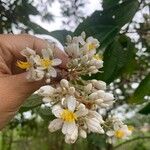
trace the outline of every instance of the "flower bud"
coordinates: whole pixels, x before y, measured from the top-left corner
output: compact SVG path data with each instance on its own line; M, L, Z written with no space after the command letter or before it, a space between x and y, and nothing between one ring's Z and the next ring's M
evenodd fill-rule
M68 88L69 87L69 83L66 79L62 79L60 82L60 85L63 87Z
M102 99L98 99L96 101L95 99L95 103L98 105L101 105L104 101Z
M73 38L69 35L67 35L66 38L67 42L70 43L71 43L72 39Z
M50 79L46 79L46 83L49 84L51 80Z
M95 92L89 95L89 99L93 100L98 98L98 96L97 92Z
M105 95L103 99L105 100L103 101L113 101L114 99L114 98L113 94L109 93L105 93Z
M85 86L85 90L87 93L91 93L90 92L92 89L92 84L90 82L89 84Z
M70 94L74 94L75 90L75 88L73 87L71 87L68 89L69 93Z
M106 83L102 81L92 80L92 83L94 87L100 90L105 90L106 88Z
M44 97L48 97L54 94L55 90L54 88L48 85L46 86L44 86L40 88L37 92L38 94L44 96Z
M85 130L81 129L80 128L79 133L80 137L85 138L87 137L87 134Z

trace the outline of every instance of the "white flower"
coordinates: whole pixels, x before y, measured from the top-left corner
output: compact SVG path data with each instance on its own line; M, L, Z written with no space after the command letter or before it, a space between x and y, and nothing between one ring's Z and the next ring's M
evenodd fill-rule
M92 57L96 52L96 48L100 47L99 46L99 41L96 39L92 37L88 37L86 40L86 42L83 47L84 54L88 54L89 57Z
M114 128L114 130L110 130L105 133L110 137L112 137L120 139L124 139L128 138L128 135L129 137L132 133L132 132L128 127L127 125L123 125L119 128Z
M54 70L54 66L56 66L60 65L62 61L59 59L58 58L54 59L53 58L53 54L51 49L49 48L45 49L44 48L41 52L42 54L42 58L38 57L40 58L36 60L36 64L38 65L38 69L43 70L47 70L47 73L49 73L49 76L54 77L58 76L57 75L57 73L55 69Z
M112 122L112 129L107 131L106 134L109 138L108 137L108 142L111 143L115 142L115 139L127 139L132 133L132 129L126 125L124 124L123 123L120 119L115 117L111 117L110 119L109 117L110 125Z
M44 49L41 51L42 55L42 59L39 55L37 55L35 51L29 48L24 49L21 53L25 58L26 56L26 61L17 61L17 66L21 68L22 69L26 69L28 72L27 79L30 81L37 81L43 79L45 76L46 78L46 82L49 83L50 81L49 77L56 77L57 75L57 73L55 69L54 70L54 66L59 66L57 65L61 64L61 60L56 58L57 59L53 59L53 54L51 48Z
M67 104L66 108L63 107L59 104L55 105L52 109L52 113L57 117L57 120L55 119L51 122L50 123L49 128L50 132L53 132L61 128L62 128L62 133L66 135L65 139L67 143L71 143L75 142L78 136L78 129L77 120L81 117L85 116L88 112L88 111L83 104L79 104L77 107L77 104L76 99L72 96L68 97L67 98ZM55 127L54 128L54 124L57 122L58 122L59 126Z

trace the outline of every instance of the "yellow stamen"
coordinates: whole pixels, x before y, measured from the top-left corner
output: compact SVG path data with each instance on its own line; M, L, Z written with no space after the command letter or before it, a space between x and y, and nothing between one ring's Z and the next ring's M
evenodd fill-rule
M96 54L92 57L97 60L102 60L103 59L101 55L97 54Z
M52 64L52 60L46 59L41 59L41 63L42 67L47 68L49 68Z
M64 110L63 111L61 115L61 117L64 121L69 122L73 122L78 119L77 118L77 117L75 113L66 109Z
M33 65L29 62L17 61L16 65L20 68L23 69L28 69Z
M96 49L96 44L92 43L89 43L88 46L88 50L90 51L94 49Z
M128 130L133 131L134 129L134 127L132 126L128 126Z
M118 131L115 131L115 137L119 138L123 138L125 134L124 131L120 130L116 130Z

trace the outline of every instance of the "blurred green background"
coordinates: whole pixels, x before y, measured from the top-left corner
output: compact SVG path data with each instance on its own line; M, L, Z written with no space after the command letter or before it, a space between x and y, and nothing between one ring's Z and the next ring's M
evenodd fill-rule
M53 134L49 133L47 128L49 121L53 119L53 117L47 106L43 105L40 97L30 96L13 120L0 133L0 150L78 150L145 150L150 150L150 68L150 4L149 0L67 0L0 0L0 33L5 34L9 33L16 34L20 33L39 34L49 35L54 37L60 41L65 46L65 37L67 34L74 35L79 35L82 31L86 32L87 36L93 36L99 40L101 44L98 52L103 55L104 62L103 73L94 75L91 78L105 81L108 86L108 91L112 91L116 98L116 102L112 108L107 110L104 115L105 117L109 114L115 114L119 117L124 120L125 123L134 127L133 134L128 140L118 141L113 145L106 143L106 137L98 134L90 134L87 139L79 139L76 144L71 145L65 144L62 133L58 132Z

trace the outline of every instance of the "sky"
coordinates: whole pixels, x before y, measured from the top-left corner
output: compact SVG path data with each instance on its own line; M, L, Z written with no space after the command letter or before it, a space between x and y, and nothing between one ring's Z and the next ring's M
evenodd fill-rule
M51 5L53 6L49 7L49 11L56 16L55 19L55 21L50 23L46 22L47 21L43 22L39 16L30 16L30 19L34 22L46 29L46 30L51 31L62 29L62 22L63 18L59 16L61 16L60 4L57 0ZM84 9L83 10L84 14L85 12L85 16L89 16L90 15L96 10L102 10L102 7L100 3L100 0L86 0L87 2L87 3Z

